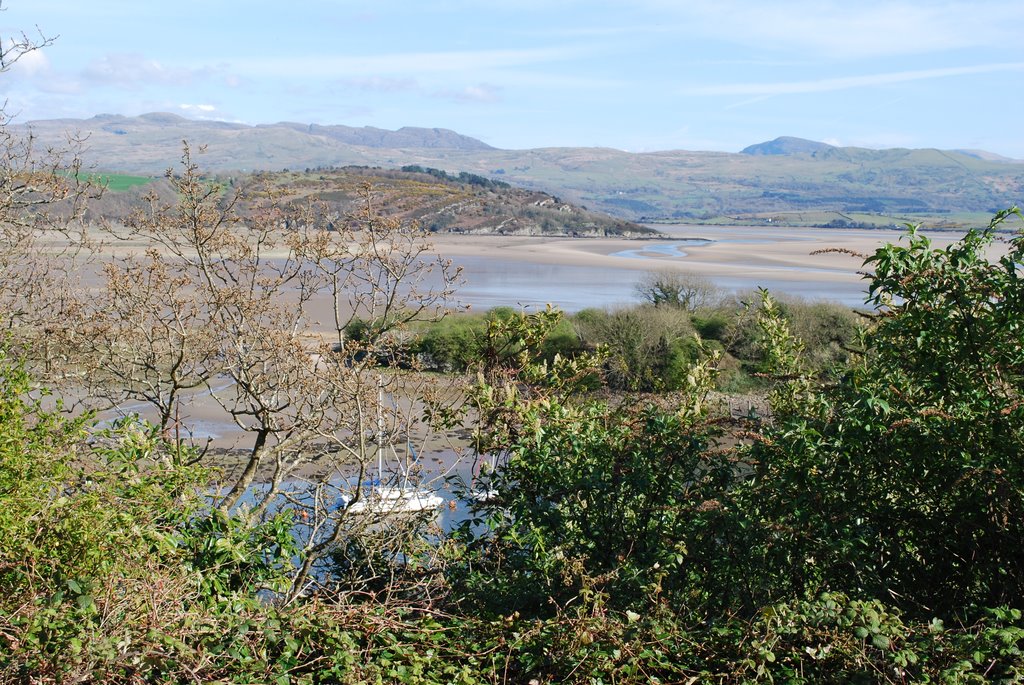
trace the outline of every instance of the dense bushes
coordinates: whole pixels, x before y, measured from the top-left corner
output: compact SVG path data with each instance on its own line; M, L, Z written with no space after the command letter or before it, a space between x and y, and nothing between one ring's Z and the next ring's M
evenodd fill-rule
M460 372L476 369L489 353L487 346L495 341L488 341L488 329L492 322L506 320L520 315L510 307L497 307L483 314L466 314L448 317L436 323L423 326L410 345L410 354L418 358L419 363L427 369L449 372L453 371ZM581 351L581 342L569 322L561 321L547 332L538 348L541 358L551 360L557 354L570 357ZM490 350L491 354L507 357L515 352L517 348L513 346L500 350ZM490 364L499 360L491 359Z
M782 533L772 536L778 549L817 561L807 580L816 587L856 588L871 597L888 597L905 611L919 616L1008 603L1022 609L1024 565L1018 551L1024 543L1024 413L1020 396L1024 383L1024 309L1020 268L1024 239L1016 237L1009 254L993 264L983 257L995 235L977 231L945 250L934 250L923 236L911 234L907 247L887 246L868 261L876 270L871 289L872 298L885 309L866 337L867 353L830 392L813 395L776 415L777 423L751 453L758 467L747 506L774 521Z
M755 296L731 300L720 294L713 298L707 293L701 296L705 304L692 310L682 306L646 304L612 310L586 309L565 318L547 334L541 348L543 359L552 360L556 354L573 357L602 347L608 354L603 373L609 388L626 391L673 391L683 388L689 368L713 352L721 353L719 389L730 391L764 386L757 376L765 371L759 345L760 332L756 323L756 310L745 305ZM784 317L806 346L805 362L815 374L825 377L843 364L856 346L860 319L852 310L837 304L784 300L779 304ZM409 353L428 369L460 372L473 369L479 361L488 321L516 314L511 308L497 308L485 314L458 315L421 327L410 345Z

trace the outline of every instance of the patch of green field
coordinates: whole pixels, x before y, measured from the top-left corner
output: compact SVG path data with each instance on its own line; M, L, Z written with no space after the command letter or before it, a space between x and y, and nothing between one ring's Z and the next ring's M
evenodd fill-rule
M985 212L970 212L964 211L939 214L908 214L901 218L905 223L920 224L927 227L956 229L973 228L982 228L988 225L993 214Z
M806 228L817 227L840 228L890 228L900 229L907 225L920 225L924 228L946 230L960 230L987 226L989 216L982 212L916 213L885 214L879 213L808 210L804 211L782 211L708 216L703 218L686 218L683 223L702 225L747 225L784 226ZM670 220L658 220L647 223L676 223Z
M153 181L153 178L148 176L137 176L122 174L89 174L88 180L101 185L105 186L108 191L113 192L123 192L137 186L145 185Z

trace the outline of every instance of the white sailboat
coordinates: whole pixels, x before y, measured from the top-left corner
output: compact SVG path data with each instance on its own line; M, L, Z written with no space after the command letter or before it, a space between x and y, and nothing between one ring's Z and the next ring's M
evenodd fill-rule
M437 510L441 507L444 501L441 497L428 490L409 486L382 486L378 485L369 490L359 499L347 506L348 510L353 513L365 512L382 515L406 513L416 513Z
M348 495L342 495L343 505L350 513L364 513L382 516L396 514L412 514L439 510L445 500L429 489L413 486L408 483L408 473L403 469L401 485L384 485L384 454L386 447L390 447L393 456L398 460L393 445L386 445L382 408L383 402L383 381L378 380L378 420L377 477L370 487L363 490L358 498Z

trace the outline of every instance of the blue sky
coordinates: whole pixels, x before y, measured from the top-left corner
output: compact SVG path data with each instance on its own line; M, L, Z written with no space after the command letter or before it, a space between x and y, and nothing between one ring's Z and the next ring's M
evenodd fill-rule
M16 121L113 113L133 115L154 111L255 124L283 121L391 128L414 126L450 128L498 147L604 146L633 151L681 149L733 151L783 134L865 147L979 148L1024 160L1024 3L1020 0L881 1L647 0L604 2L597 0L281 1L247 0L3 0L0 35L5 41L21 30L59 37L52 46L26 57L0 77L0 94Z

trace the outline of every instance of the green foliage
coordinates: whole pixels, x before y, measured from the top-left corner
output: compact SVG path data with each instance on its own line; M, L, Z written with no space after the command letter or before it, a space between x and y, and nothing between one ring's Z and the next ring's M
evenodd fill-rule
M581 339L589 346L604 346L609 354L605 369L606 379L611 388L635 391L676 390L682 387L687 369L704 356L700 343L686 311L675 307L643 306L612 311L588 310L579 313L573 320Z
M804 359L811 372L822 377L828 377L838 369L842 369L850 360L853 352L859 348L859 335L862 327L860 317L846 306L827 302L806 302L795 300L782 300L779 307L787 320L793 333L804 344Z
M164 468L158 458L161 448L151 427L131 417L88 435L88 417L74 420L44 409L23 369L0 351L0 555L0 676L23 669L60 680L88 671L95 660L116 659L121 632L137 630L142 624L137 587L164 581L167 566L177 557L177 529L198 506L198 471Z
M786 327L803 348L801 359L807 373L816 377L827 378L843 367L851 359L851 350L856 349L861 326L856 314L842 305L822 302L812 303L790 298L781 299L772 295L773 307ZM718 334L711 336L723 343L729 353L741 361L751 373L766 373L765 361L764 333L759 318L761 295L754 292L746 297L742 307L732 310L720 308L714 312L719 323L713 330Z
M720 307L715 309L706 309L695 313L691 318L691 323L703 339L720 341L724 340L732 317Z
M1022 238L1015 237L1006 256L990 262L983 253L993 239L992 230L972 233L945 250L937 250L912 230L906 246L884 246L867 262L876 268L869 293L885 309L865 338L867 355L836 386L803 402L790 401L780 419L753 448L751 458L758 466L747 506L752 514L775 522L751 548L765 553L764 567L798 562L802 568L789 582L808 589L844 588L874 597L891 597L909 615L972 613L971 608L1007 604L1019 608L1024 591L1024 566L1017 551L1024 543L1024 477L1021 447L1024 443L1024 417L1019 390L1024 386L1024 302L1021 297Z
M1011 239L1006 257L986 257L1003 214L989 227L942 251L911 230L906 244L881 248L871 259L870 297L882 308L861 339L863 355L815 359L814 348L850 347L851 338L828 338L850 321L836 310L776 302L766 293L745 315L745 336L757 341L756 366L774 386L770 416L740 420L732 433L708 411L720 359L702 351L671 372L679 390L650 403L606 401L583 393L609 365L608 352L563 354L577 338L559 312L498 311L474 320L476 448L502 458L491 482L498 496L476 505L477 518L451 537L417 534L383 547L342 538L338 552L363 582L322 593L281 601L297 551L290 514L248 522L248 511L209 514L204 473L184 468L154 427L133 416L104 428L51 411L21 366L0 352L0 679L6 682L258 682L279 683L712 682L863 683L886 682L1009 683L1024 680L1024 564L1024 453L1024 235ZM683 315L681 326L728 337L720 314ZM582 312L572 324L596 329L611 313ZM843 365L834 376L820 372L833 362Z
M1024 674L1021 647L1023 634L1020 611L1004 609L991 610L974 625L949 628L939 618L909 623L898 611L877 600L854 600L840 593L824 593L811 600L794 600L767 607L752 623L731 626L742 634L743 651L736 650L736 643L722 645L725 653L733 652L727 667L737 682L833 683L926 682L959 683L1016 683Z
M719 516L715 501L729 480L729 467L722 461L711 460L705 452L707 434L684 429L681 419L649 409L633 413L619 409L617 418L607 406L593 405L578 409L555 405L539 407L522 418L530 428L513 447L512 457L494 484L502 495L488 513L501 521L493 536L484 543L487 555L504 570L498 577L489 564L481 564L472 581L483 598L507 609L540 611L550 599L564 603L588 587L608 592L619 606L635 606L662 593L680 593L710 560L702 557L707 550L704 538Z
M723 357L718 389L737 393L757 388L762 384L751 374L764 373L764 362L758 342L763 336L758 327L755 307L746 313L739 303L689 311L683 307L644 305L614 310L586 309L563 319L547 333L538 351L549 362L557 355L574 358L588 350L604 349L609 354L604 369L606 383L614 390L667 392L682 389L689 368L715 351ZM811 375L826 377L845 363L858 337L857 315L837 304L785 301L775 303L788 327L806 346L804 358ZM483 355L488 319L508 317L512 309L496 308L483 315L460 315L422 326L408 349L424 368L448 372L459 372L474 369ZM350 340L364 340L366 323L356 320L348 334Z
M809 682L945 681L1013 681L1021 668L1020 600L1024 576L1017 551L1024 543L1022 379L1022 238L1013 239L1008 256L989 262L983 254L993 234L982 231L941 252L912 232L909 247L884 247L868 262L876 267L870 294L888 308L862 339L864 354L848 364L834 385L819 385L791 313L765 293L751 315L760 341L759 368L775 382L772 417L740 435L753 443L739 462L718 461L707 431L692 421L675 424L666 410L568 403L555 398L519 407L519 432L506 432L512 457L497 479L499 498L485 507L495 532L476 540L464 587L493 612L514 609L556 622L560 606L619 607L633 615L663 603L690 620L719 616L718 633L673 624L669 632L715 644L714 669L723 680ZM578 641L570 658L552 632L545 657L558 653L585 671L593 652ZM800 326L807 333L837 327L836 311L808 307L823 326ZM641 526L647 506L654 505L660 529ZM579 627L594 645L607 624ZM580 318L591 324L605 314L585 311ZM946 631L936 616L963 627ZM1009 623L995 629L987 624L996 616ZM619 673L610 661L597 671ZM541 659L537 667L557 669L558 665ZM849 331L851 319L844 315L837 322Z
M439 322L429 325L414 343L413 352L420 356L424 367L444 371L463 371L471 367L479 358L483 334L486 328L486 319L481 316L457 315L448 317Z
M478 186L488 189L499 188L510 188L511 186L506 182L490 179L479 175L466 172L461 172L456 175L452 175L443 170L429 167L425 168L418 165L407 165L400 168L401 172L426 174L444 181L455 182Z
M477 369L482 363L491 365L511 359L516 350L497 340L492 330L494 322L506 322L519 315L514 309L507 307L496 307L481 315L465 314L447 317L437 322L424 326L410 348L411 353L417 356L425 368L448 372L460 372ZM581 352L580 342L571 324L560 316L558 321L546 331L539 344L539 357L551 361L556 355L575 356Z
M542 613L550 601L565 603L582 592L609 593L618 605L632 606L665 594L673 597L695 589L691 582L708 572L714 530L722 507L718 499L733 476L729 463L707 450L713 431L704 423L707 408L703 401L713 384L713 359L691 369L683 381L689 386L672 413L649 407L610 406L601 402L572 400L571 386L557 382L561 377L579 381L588 371L559 358L550 366L525 356L502 388L484 381L476 391L488 450L508 453L508 461L489 485L501 495L479 507L495 529L474 541L474 561L462 579L466 589L491 610L508 609ZM537 346L551 319L521 320L514 326L504 326L502 339L525 351ZM467 522L462 535L473 539L473 522ZM518 388L525 382L532 390L528 400ZM591 368L602 360L593 357Z
M757 311L756 321L761 334L759 340L762 350L761 373L780 381L772 390L769 396L770 405L774 415L779 418L789 417L799 412L811 412L813 403L811 378L804 362L805 343L792 334L787 320L782 314L776 302L766 290L760 290L760 305Z
M202 596L217 600L233 595L252 597L265 590L284 592L290 585L291 560L299 551L292 529L293 521L290 513L280 513L264 521L252 522L245 511L229 516L216 510L186 522L181 531L180 547L185 569L198 573L202 586Z
M142 560L155 549L166 551L174 546L168 535L198 501L194 489L198 472L187 470L171 471L146 461L154 455L155 441L150 427L131 419L115 423L110 429L95 432L90 442L86 443L86 418L73 420L43 409L40 400L29 395L30 385L23 370L0 353L0 498L0 530L5 543L0 550L0 580L5 598L15 598L41 583L44 587L61 586L72 579L100 578L120 572L124 559Z

